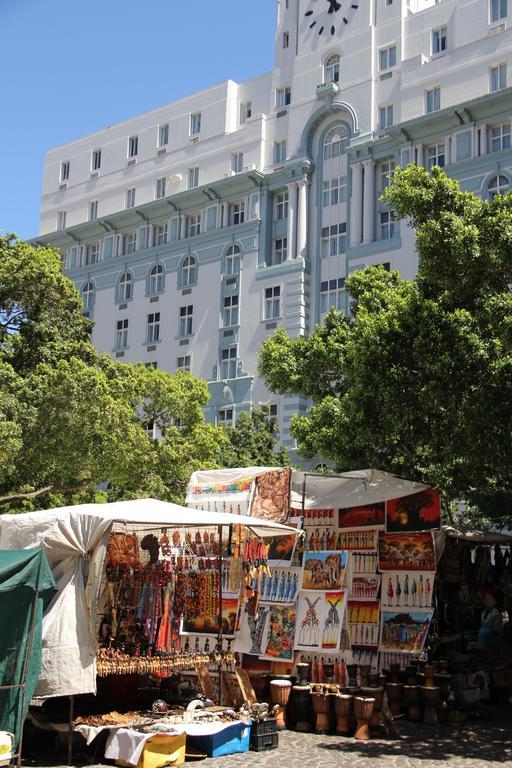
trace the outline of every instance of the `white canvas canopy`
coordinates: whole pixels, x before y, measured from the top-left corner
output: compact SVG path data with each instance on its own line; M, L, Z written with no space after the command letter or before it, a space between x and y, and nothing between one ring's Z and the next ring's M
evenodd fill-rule
M38 546L44 547L59 591L43 619L43 660L36 696L43 698L96 692L96 621L95 610L108 537L113 525L124 525L133 529L244 525L259 537L269 537L298 532L293 528L268 521L224 513L214 513L191 509L152 499L146 499L105 504L88 504L23 514L0 516L0 550L26 549Z

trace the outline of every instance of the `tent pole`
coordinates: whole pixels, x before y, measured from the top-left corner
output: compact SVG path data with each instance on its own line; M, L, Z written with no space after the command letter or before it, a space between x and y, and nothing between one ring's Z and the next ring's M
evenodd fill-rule
M73 731L74 709L74 697L73 695L69 697L69 709L68 732L67 755L67 762L68 766L71 766L73 762Z
M36 589L32 605L30 629L29 637L27 647L25 652L23 680L21 689L22 693L21 700L21 714L19 730L19 739L17 747L17 768L20 768L22 756L22 744L23 738L25 717L24 713L26 701L26 697L29 669L32 652L37 610L37 605L39 598L39 591Z
M218 640L218 646L219 654L222 655L223 645L223 629L222 625L223 615L222 609L223 589L222 583L223 571L222 542L223 530L223 526L219 524L218 529L218 573L219 580L218 593L219 604L218 615L219 631ZM219 683L219 705L222 705L222 662L219 661L218 669Z

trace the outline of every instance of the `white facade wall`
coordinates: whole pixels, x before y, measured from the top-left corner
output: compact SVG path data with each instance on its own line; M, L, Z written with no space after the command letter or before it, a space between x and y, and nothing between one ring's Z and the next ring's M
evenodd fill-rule
M512 110L512 0L503 18L491 23L491 0L367 0L355 8L342 2L337 13L328 14L328 3L305 0L278 0L275 36L275 66L272 72L240 84L232 80L47 152L41 209L40 240L63 249L67 271L81 289L90 281L95 291L88 309L95 322L93 340L99 349L125 361L153 363L173 372L180 357L190 355L192 372L210 382L212 397L207 416L213 422L222 410L232 409L234 416L254 403L277 402L283 439L290 447L290 416L307 408L300 398L273 397L256 375L258 347L275 327L283 326L292 336L309 333L321 319L327 302L349 309L342 282L352 271L369 264L386 264L413 280L417 266L413 233L403 224L386 225L388 213L379 198L387 164L427 163L435 146L448 173L460 179L463 187L484 196L493 177L512 184L510 137ZM149 296L148 272L158 263L165 271L165 289L159 295ZM178 336L179 307L193 305L193 333L185 338ZM227 329L222 321L225 300L238 295L239 322ZM147 344L146 317L160 311L160 341ZM133 277L133 299L119 302L119 278L127 269ZM226 253L233 244L240 249L240 275L226 274ZM197 282L184 287L181 266L188 256L196 260ZM126 349L115 349L116 322L128 319L129 341ZM279 316L265 317L265 296L267 290L279 291ZM325 141L338 132L343 138L341 153L325 160ZM229 376L223 376L223 349L236 346L236 365ZM326 84L326 61L339 55L339 82ZM440 109L426 115L426 91L440 88ZM503 65L499 93L490 93L490 68ZM437 53L432 49L433 31L446 27L446 47ZM392 107L392 125L378 125L381 107ZM394 47L396 60L382 68L381 49ZM497 124L506 133L501 151L491 140ZM201 112L201 131L191 136L191 114ZM198 188L189 190L189 168L199 167ZM169 143L159 147L159 126L169 124ZM137 158L128 157L129 137L138 136ZM164 223L168 228L167 242L158 244L155 234ZM278 91L290 87L290 103L277 104ZM98 263L86 263L91 244L99 247ZM96 171L91 166L93 150L101 149L101 168ZM165 196L155 201L157 180L165 177ZM136 252L126 253L126 234L136 237ZM191 229L190 216L201 215L201 234ZM135 189L134 207L126 210L127 190ZM237 174L233 170L233 155L244 153ZM286 154L276 157L276 142L286 142ZM61 179L62 162L69 162L69 178ZM97 219L89 221L92 201L97 201ZM242 202L245 206L243 222L235 214ZM337 187L327 199L325 183ZM340 235L331 251L333 228ZM326 297L335 282L337 297ZM288 192L288 213L281 197Z

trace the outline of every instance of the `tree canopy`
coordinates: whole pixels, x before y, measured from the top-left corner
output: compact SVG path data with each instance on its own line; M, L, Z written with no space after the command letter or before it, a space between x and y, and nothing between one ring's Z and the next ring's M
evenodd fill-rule
M151 495L162 499L182 501L191 471L218 466L227 440L224 430L205 423L202 410L209 398L207 383L186 372L178 372L172 376L160 370L113 362L108 356L98 354L90 341L92 322L83 316L81 298L73 283L62 274L59 253L49 248L34 247L11 236L0 238L0 511L5 512L75 503L93 498L117 499ZM163 440L152 440L143 427L153 421ZM106 492L97 491L102 484Z
M222 462L225 467L273 466L290 466L290 459L287 449L283 446L278 446L278 437L279 433L276 418L271 415L267 405L249 412L241 412L236 421L235 427L226 429L227 442L222 451Z
M461 190L459 184L435 167L430 175L423 167L413 166L397 170L383 199L415 228L419 264L417 280L411 283L379 267L356 271L347 280L346 289L352 300L349 318L332 310L310 336L291 340L281 328L262 344L258 368L272 392L283 394L302 394L313 402L306 416L293 418L292 430L301 454L329 459L338 470L373 466L432 484L441 490L446 501L462 498L496 520L510 513L512 498L512 206L512 195L483 200Z

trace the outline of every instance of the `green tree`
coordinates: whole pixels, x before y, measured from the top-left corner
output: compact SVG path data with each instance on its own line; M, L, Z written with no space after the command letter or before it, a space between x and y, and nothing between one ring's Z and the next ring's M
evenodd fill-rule
M289 339L281 329L262 345L259 368L270 389L277 393L300 393L313 400L307 416L293 418L292 431L303 455L322 455L341 470L371 465L431 484L442 490L448 508L450 500L462 498L496 520L509 513L512 491L512 292L512 195L485 201L463 191L437 167L432 173L413 165L405 170L398 169L384 197L391 207L415 228L419 265L417 282L403 281L397 272L388 273L381 267L356 271L347 281L347 290L352 298L352 313L348 319L333 310L308 338Z
M0 511L5 512L75 503L92 498L117 499L151 495L167 500L183 501L186 485L192 470L216 466L227 439L223 430L204 423L202 407L209 401L207 383L181 371L172 376L160 370L113 362L108 356L98 354L90 342L92 324L82 313L82 301L72 282L62 274L59 254L50 248L36 248L11 236L0 238ZM154 422L164 438L160 441L151 440L143 427L146 422ZM97 485L108 483L108 491L98 494Z
M290 459L287 449L282 445L278 446L278 439L279 433L276 418L270 415L269 407L264 406L253 410L249 413L243 412L238 416L234 428L225 428L226 443L222 451L221 462L224 467L272 466L290 466Z

